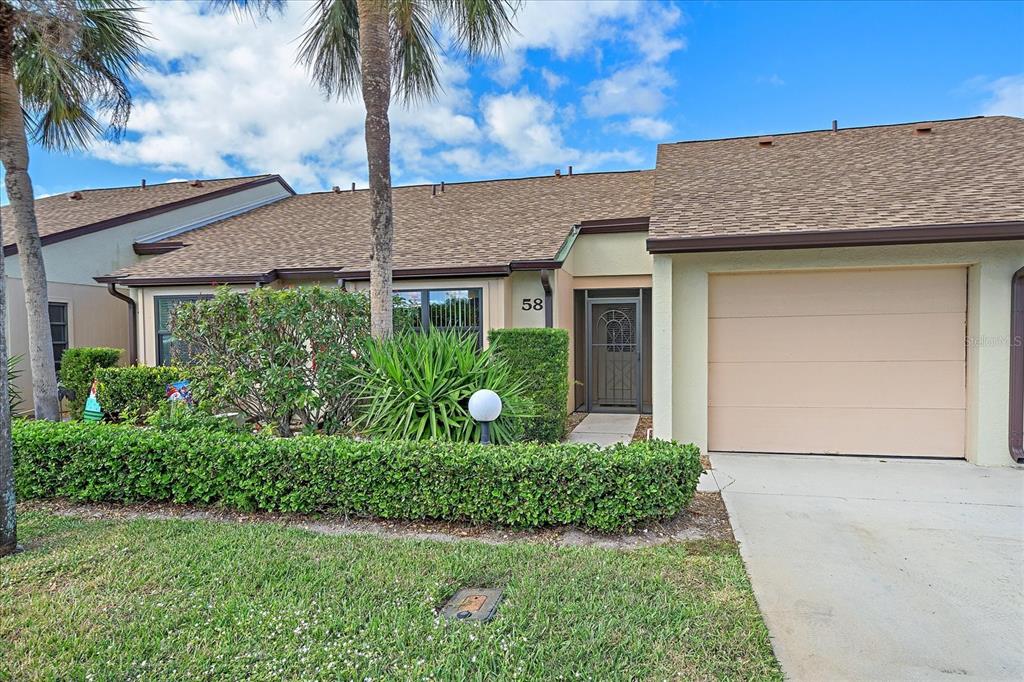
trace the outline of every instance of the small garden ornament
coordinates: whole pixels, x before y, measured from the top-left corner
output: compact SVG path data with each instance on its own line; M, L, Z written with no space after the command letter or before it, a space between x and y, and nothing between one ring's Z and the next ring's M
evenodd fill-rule
M91 386L90 391L83 413L83 420L87 422L99 422L103 420L103 413L100 405L97 399L97 382L94 380Z

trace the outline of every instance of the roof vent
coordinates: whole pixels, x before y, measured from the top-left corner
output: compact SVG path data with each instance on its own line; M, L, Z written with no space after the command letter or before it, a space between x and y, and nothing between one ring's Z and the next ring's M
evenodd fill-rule
M78 191L74 191L69 194L68 197L69 200L81 200L83 197L82 193Z
M142 178L141 181L141 189L145 190L146 188L147 182L145 178Z
M758 141L758 145L761 147L771 147L774 142L773 138L769 137L764 138L760 138Z
M561 170L560 168L556 168L554 172L554 176L557 177L561 177Z
M189 182L189 186L195 188L203 187L203 183L200 179L195 179Z
M833 118L832 122L831 129L833 133L834 133L838 131L838 120Z
M568 167L568 174L571 178L573 175L573 167L574 166L570 165Z
M915 135L929 135L932 131L932 125L919 125L915 127L914 132Z
M356 191L356 184L357 183L353 182L351 184L351 191L354 192Z
M334 193L339 193L342 191L341 190L340 186L336 185L332 187L333 194Z

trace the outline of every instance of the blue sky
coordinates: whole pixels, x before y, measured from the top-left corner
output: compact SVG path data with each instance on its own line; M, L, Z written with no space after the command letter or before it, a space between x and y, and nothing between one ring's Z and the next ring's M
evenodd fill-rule
M597 2L527 2L517 20L519 30L502 59L469 64L445 60L442 71L445 92L434 102L392 111L395 184L547 174L571 164L579 171L653 167L657 142L826 128L835 117L843 127L988 114L1024 115L1024 3L666 3L605 1ZM123 140L99 142L86 152L67 156L32 148L31 170L38 196L83 188L180 179L279 172L301 192L366 183L361 101L325 101L292 59L307 4L295 1L285 17L259 25L207 13L196 2L160 2L147 6L145 15L155 36L148 70L134 86L137 106Z

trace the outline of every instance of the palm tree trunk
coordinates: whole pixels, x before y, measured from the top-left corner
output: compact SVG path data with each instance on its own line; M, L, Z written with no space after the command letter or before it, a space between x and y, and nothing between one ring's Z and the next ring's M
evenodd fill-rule
M359 27L362 93L366 111L365 134L368 162L371 209L371 229L372 243L370 267L371 333L374 338L383 338L392 335L393 293L392 280L393 212L390 165L390 131L388 113L391 96L391 48L389 34L389 16L387 3L382 0L357 0Z
M20 104L20 96L11 56L10 37L0 33L0 158L6 173L5 182L13 218L13 229L17 243L21 275L23 279L28 323L29 354L35 416L40 419L59 420L58 393L49 320L47 282L40 239L34 209L34 194L28 170L29 158L27 139Z
M0 557L11 554L16 550L17 542L14 479L8 377L8 361L6 321L7 317L6 302L6 285L4 259L0 253ZM3 225L0 223L0 244L3 243Z

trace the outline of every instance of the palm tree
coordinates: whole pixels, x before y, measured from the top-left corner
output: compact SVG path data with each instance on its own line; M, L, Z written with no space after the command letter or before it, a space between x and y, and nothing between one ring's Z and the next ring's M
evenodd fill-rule
M355 94L360 89L366 110L365 131L370 192L372 245L370 261L371 333L376 338L390 336L393 330L392 258L393 240L393 214L391 185L389 104L394 94L407 103L435 95L439 90L438 57L442 47L433 30L447 27L455 48L471 57L499 53L512 28L512 19L518 3L511 0L317 0L307 15L307 25L299 45L298 61L308 69L314 82L330 97ZM212 0L213 5L264 18L283 9L283 0Z
M0 161L4 167L27 309L30 366L36 418L59 420L58 395L48 311L47 281L34 207L34 195L29 171L28 137L46 149L65 151L84 148L90 140L109 131L116 133L123 131L132 104L127 82L140 65L143 40L148 37L136 15L139 9L129 0L0 0Z
M7 368L8 364L6 334L6 289L4 259L0 253L0 557L11 554L16 550L17 542L12 441L11 434L11 415ZM3 226L0 224L0 244L3 243Z

